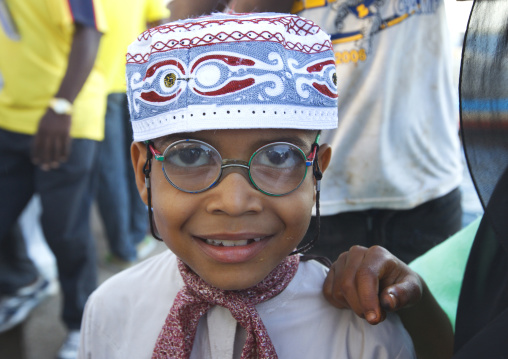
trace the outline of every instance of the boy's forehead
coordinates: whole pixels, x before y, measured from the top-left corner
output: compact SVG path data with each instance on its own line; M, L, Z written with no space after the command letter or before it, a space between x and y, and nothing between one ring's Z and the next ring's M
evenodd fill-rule
M186 133L179 133L166 136L159 138L153 140L157 147L165 147L176 141L188 139L194 139L206 142L218 148L224 146L225 144L234 142L239 147L248 147L252 149L256 149L268 143L275 142L288 142L303 148L310 148L311 144L315 141L318 131L286 129L234 129L230 130L209 130Z
M282 14L245 14L241 15L218 15L169 24L149 30L142 35L130 46L127 56L127 78L129 105L135 141L139 141L179 132L188 132L211 129L273 128L274 124L279 128L329 129L337 127L337 81L334 57L329 36L313 23L294 15Z

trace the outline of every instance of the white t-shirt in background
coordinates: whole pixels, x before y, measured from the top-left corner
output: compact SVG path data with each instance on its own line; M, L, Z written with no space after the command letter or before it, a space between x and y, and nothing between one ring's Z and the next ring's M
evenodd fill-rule
M363 1L352 1L339 0L332 2L306 2L307 9L301 10L304 6L303 1L295 1L295 9L299 15L315 22L331 35L336 58L339 101L339 126L337 130L325 130L320 141L329 143L333 148L332 161L323 178L321 189L321 215L332 215L341 212L378 208L387 209L408 209L446 194L459 186L462 174L458 128L458 109L457 90L453 84L452 49L443 0L393 0Z

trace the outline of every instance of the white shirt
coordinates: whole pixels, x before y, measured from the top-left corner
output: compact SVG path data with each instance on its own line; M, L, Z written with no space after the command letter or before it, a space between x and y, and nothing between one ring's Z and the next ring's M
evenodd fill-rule
M350 1L338 0L325 2L304 2L307 8L297 14L315 22L331 35L336 60L339 101L338 110L339 129L323 131L321 142L330 144L333 150L331 164L324 174L321 189L321 215L375 208L390 209L408 209L446 194L460 185L462 173L458 129L458 110L457 89L453 82L451 45L443 0L419 0Z
M326 268L314 261L300 263L296 276L284 291L277 296L256 306L273 343L279 358L304 359L327 358L378 359L415 358L412 342L397 316L392 314L381 324L372 326L349 310L339 310L328 304L321 293L323 281L326 275ZM102 285L91 295L86 306L82 327L82 334L79 359L150 358L158 336L178 292L184 284L177 267L176 256L168 250L112 277ZM246 334L226 308L214 307L200 320L191 355L191 359L236 359L240 357Z

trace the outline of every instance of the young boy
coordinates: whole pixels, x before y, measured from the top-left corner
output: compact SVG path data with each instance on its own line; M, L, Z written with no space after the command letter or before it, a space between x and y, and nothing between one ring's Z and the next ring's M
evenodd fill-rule
M102 285L89 299L84 320L80 352L82 358L386 358L414 358L412 342L397 316L389 314L383 323L373 327L349 310L338 310L326 302L320 290L328 269L315 261L304 261L297 249L308 227L313 207L319 194L319 178L329 163L331 152L328 144L318 146L319 130L337 126L337 93L334 57L328 35L312 22L292 15L267 13L232 15L220 14L167 24L144 32L129 48L127 56L127 84L134 138L132 158L141 197L148 206L154 234L162 239L170 250L119 274Z

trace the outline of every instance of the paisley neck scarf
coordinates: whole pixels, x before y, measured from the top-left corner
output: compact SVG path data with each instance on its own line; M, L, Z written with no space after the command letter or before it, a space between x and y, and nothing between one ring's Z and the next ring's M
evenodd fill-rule
M169 314L157 340L152 359L172 358L185 359L190 357L199 320L210 308L216 305L229 309L232 315L246 331L247 335L241 356L242 359L258 358L277 359L277 355L264 325L254 305L270 299L282 292L292 280L297 272L299 261L299 255L287 256L269 275L256 285L247 289L235 291L231 290L222 290L208 284L196 274L186 265L182 261L178 260L178 266L184 281L185 285L178 293Z

